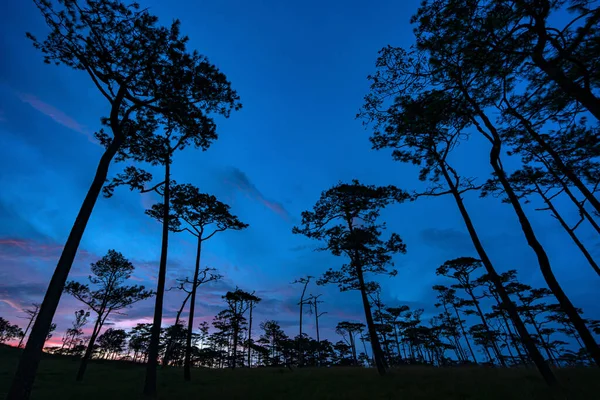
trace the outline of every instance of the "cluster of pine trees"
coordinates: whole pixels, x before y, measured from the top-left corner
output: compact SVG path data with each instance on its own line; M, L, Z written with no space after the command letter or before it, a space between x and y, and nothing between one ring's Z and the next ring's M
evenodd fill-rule
M534 364L550 386L559 385L550 364L591 363L600 366L600 349L593 332L598 323L586 320L564 291L554 272L554 265L531 222L526 203L537 200L555 218L598 276L600 269L580 232L584 224L599 233L600 200L594 195L598 186L598 120L600 113L598 53L600 9L594 0L425 0L412 19L416 41L410 49L388 46L381 50L360 117L372 130L373 149L391 150L393 159L419 168L419 178L430 185L420 193L409 193L392 185L378 187L357 182L340 183L323 192L313 209L302 213L302 222L292 231L322 243L322 249L344 260L317 279L318 285L335 284L342 291L358 291L362 301L366 325L347 320L337 326L345 341L322 348L328 342L305 337L301 325L299 336L290 340L272 320L262 323L262 339L252 341L250 312L260 300L253 294L236 290L223 296L228 308L215 319L212 334L193 333L197 287L212 275L201 271L200 258L203 242L219 231L247 227L229 212L228 206L193 186L174 182L173 161L178 151L189 147L206 150L217 137L214 116L227 116L242 105L225 76L201 54L187 49L187 37L181 35L178 21L165 28L147 10L115 0L62 1L57 7L47 0L34 0L51 31L43 41L28 35L48 63L61 64L86 73L111 108L96 136L105 149L37 314L7 399L28 399L52 319L64 290L79 299L97 314L96 326L100 328L110 312L152 295L155 299L154 323L137 327L131 333L95 329L85 353L120 358L127 336L129 357L147 364L144 394L156 397L156 368L162 357L169 364L184 364L186 380L192 365L295 365L370 362L383 375L390 366L409 361L446 365L454 352L456 360L476 362L475 349L481 349L487 362L503 365ZM393 257L406 252L406 245L397 233L385 235L385 223L378 218L384 207L444 194L455 203L473 243L477 258L464 257L446 262L436 272L452 280L449 287L436 287L441 314L425 324L421 320L422 312L397 305L383 306L377 280L398 274L393 268ZM116 272L95 264L103 277L92 285L111 280L128 295L115 298L79 283L66 282L92 210L102 190L108 198L119 185L144 193L156 192L162 200L146 212L162 225L162 244L156 291L121 285L132 269L123 258L117 264L127 267ZM515 213L525 241L533 252L548 288L529 288L516 281L516 272L499 273L482 242L463 198L474 193L501 197ZM188 320L163 330L161 326L165 289L169 235L173 232L195 235L198 245L195 271L185 283ZM457 148L486 153L492 174L481 182L455 167ZM580 218L571 222L557 204L558 197L567 199ZM583 350L570 353L556 334L562 332L581 344ZM112 160L130 165L107 181ZM357 337L372 348L369 356L358 354ZM67 349L77 348L75 323ZM568 15L568 23L555 23L557 14ZM473 136L486 146L468 146ZM311 302L305 298L306 279L300 307ZM143 165L160 174L156 179ZM120 258L117 252L106 257Z

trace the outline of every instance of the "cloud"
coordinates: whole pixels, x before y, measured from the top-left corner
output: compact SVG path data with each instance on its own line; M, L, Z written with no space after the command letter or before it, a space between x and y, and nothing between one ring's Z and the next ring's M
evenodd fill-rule
M56 122L76 132L86 135L91 142L95 144L98 144L86 127L82 125L62 111L51 105L44 102L35 96L27 93L17 93L17 96L24 102L28 104L37 110L53 119Z
M291 215L280 202L277 202L266 198L250 180L244 172L235 167L231 167L226 170L226 175L225 182L234 186L239 190L245 193L250 197L258 201L275 213L287 221L291 221Z
M474 248L471 239L468 234L455 229L443 229L429 228L421 231L419 235L422 242L430 246L454 253L460 253L466 255L473 253L475 249Z

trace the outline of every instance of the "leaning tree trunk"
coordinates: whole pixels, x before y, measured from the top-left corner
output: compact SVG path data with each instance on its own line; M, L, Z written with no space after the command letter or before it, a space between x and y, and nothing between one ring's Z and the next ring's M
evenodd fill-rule
M600 349L585 323L569 299L556 279L546 252L537 237L520 203L519 199L510 185L500 162L501 146L502 143L499 134L491 122L479 107L472 99L468 98L469 102L483 121L491 136L491 137L484 131L477 121L474 120L476 127L479 131L490 139L492 146L490 153L490 163L508 198L517 216L523 232L529 245L536 254L541 271L548 286L557 299L561 307L567 315L580 335L588 351L598 366L600 366Z
M600 276L600 268L585 246L578 237L574 231L567 223L562 217L552 202L550 198L547 197L537 183L535 183L536 190L542 198L554 216L569 235L573 241L582 253L596 274Z
M470 296L475 306L477 311L477 315L480 317L481 321L486 333L486 335L496 356L496 357L503 367L506 367L506 362L505 364L504 358L499 349L496 342L493 338L489 326L485 317L480 307L479 302L475 296L472 290L467 290L467 292ZM491 357L488 350L486 345L485 348L486 352L491 359Z
M551 145L548 144L527 119L513 108L509 106L508 112L519 120L532 139L536 141L540 146L553 160L558 170L568 178L579 190L594 208L598 212L600 212L600 202L581 180L570 167L565 164L560 156Z
M540 15L533 16L535 22L532 33L537 34L537 42L533 49L531 56L533 63L553 81L555 82L560 89L584 106L597 120L600 120L600 99L594 95L591 89L583 87L568 77L556 62L547 60L544 55L548 37L546 30L544 17Z
M10 388L7 395L6 400L25 400L29 399L42 353L44 344L61 297L69 273L88 222L108 174L110 163L123 142L122 136L116 136L103 154L98 165L96 173L63 249L59 260L48 287L43 301L41 305L24 350L21 356Z
M558 386L558 382L554 374L544 359L520 317L516 306L509 296L503 285L501 280L483 246L457 187L449 174L445 160L438 160L444 177L450 188L451 193L454 198L460 213L464 221L474 246L485 268L487 273L512 321L529 355L547 384L553 387ZM469 345L472 355L474 355L472 350Z
M365 285L364 278L361 266L357 265L356 268L363 305L372 348L373 356L379 375L384 376L386 373L386 368L383 354L375 327Z
M143 394L148 397L155 398L157 394L157 370L161 326L166 276L170 211L170 155L168 155L165 166L165 177L163 201L163 218L162 241L160 261L153 322L148 352L148 359Z
M83 357L82 358L77 373L76 377L76 381L82 381L87 367L88 362L92 355L93 351L94 344L100 330L100 320L99 317L95 325L87 347Z
M187 382L191 380L191 363L192 341L193 322L195 309L196 293L198 278L200 267L200 262L202 241L202 237L198 235L197 252L196 261L192 289L191 293L190 308L188 319L188 326L186 342L186 346L184 366L184 378Z

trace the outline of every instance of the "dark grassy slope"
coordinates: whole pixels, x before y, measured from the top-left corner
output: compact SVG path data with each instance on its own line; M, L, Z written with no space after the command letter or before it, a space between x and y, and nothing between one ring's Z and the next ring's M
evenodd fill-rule
M533 370L508 370L484 368L450 368L406 367L392 371L388 377L380 378L374 369L354 368L331 368L294 370L266 368L253 369L221 370L192 369L192 382L184 382L182 370L177 367L159 371L159 399L232 399L256 400L271 399L275 400L296 399L399 399L408 400L431 399L440 400L477 399L528 400L553 398ZM75 383L74 378L78 364L77 360L56 356L45 356L37 377L32 399L95 400L139 399L145 369L138 365L116 362L92 362L83 383ZM571 391L570 399L594 400L600 392L600 369L570 369L558 371L559 376ZM4 399L20 350L0 347L0 399Z

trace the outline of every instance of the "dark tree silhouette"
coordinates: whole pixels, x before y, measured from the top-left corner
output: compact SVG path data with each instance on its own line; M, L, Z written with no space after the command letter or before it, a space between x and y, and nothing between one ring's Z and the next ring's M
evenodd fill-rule
M184 298L181 306L177 312L174 325L179 325L182 313L187 303L192 296L193 288L196 290L203 284L214 281L220 280L223 276L217 273L215 268L206 267L203 269L198 271L195 279L190 280L189 278L179 279L177 281L179 285L177 288L187 294ZM163 366L168 366L171 354L171 341L168 340L162 364ZM188 325L188 330L190 331ZM172 288L168 290L174 289Z
M300 278L293 282L292 281L292 285L297 283L303 285L303 289L301 293L300 299L298 303L299 307L299 329L298 352L298 364L300 367L303 366L304 360L304 355L302 347L302 340L303 334L302 330L303 322L303 306L308 303L308 299L305 299L306 290L309 283L313 276L308 275L308 276Z
M254 297L250 299L249 304L248 332L247 349L247 360L249 369L252 365L251 358L251 353L253 341L252 336L253 310L256 304L263 300L255 295Z
M22 344L31 326L35 320L38 314L41 304L37 303L32 303L32 308L30 309L24 309L23 312L28 315L27 320L28 318L28 322L25 330L18 344L19 349L21 346L22 348Z
M387 266L392 264L392 254L406 252L405 246L400 237L394 232L385 243L380 237L385 226L376 222L381 210L388 204L406 200L409 195L393 186L379 187L364 185L355 180L350 184L340 183L322 194L313 211L302 212L302 226L293 228L293 233L302 234L310 238L325 241L327 245L319 250L329 250L335 256L346 255L351 261L337 270L328 270L319 281L320 284L335 283L342 291L351 290L360 290L374 358L380 375L384 375L387 369L375 327L368 296L368 284L365 280L364 273L395 275L397 271L388 271Z
M314 313L315 317L316 338L317 352L317 364L320 365L321 359L321 345L319 325L319 318L328 312L319 312L319 304L324 302L318 299L323 295L321 294L315 295L311 294L306 300L308 305L310 306L309 313Z
M75 312L75 319L72 323L72 327L67 329L64 335L62 340L63 344L62 348L66 348L67 351L70 351L76 344L76 340L84 334L82 329L87 323L90 316L90 312L83 310L79 310Z
M202 243L212 237L217 233L227 230L240 230L245 228L249 225L243 223L229 211L229 206L217 200L215 196L202 193L195 187L191 185L173 185L171 195L171 208L174 216L171 220L173 225L180 225L180 230L184 230L197 237L197 248L194 278L191 288L190 308L188 318L187 339L184 369L184 377L185 381L190 381L191 356L192 346L191 341L198 283L197 279L200 272L200 264ZM168 211L164 210L164 204L156 204L147 213L162 222Z
M451 110L463 103L451 97L443 90L423 90L430 84L426 54L419 52L408 52L402 49L389 46L381 50L377 63L378 70L376 74L369 77L371 81L371 93L365 97L365 104L358 116L364 120L366 124L373 124L375 128L371 141L375 149L391 148L393 158L398 161L418 165L420 169L419 180L429 180L431 184L429 189L420 195L438 196L447 194L453 196L475 248L486 269L514 325L530 356L547 383L551 386L558 384L556 378L536 346L519 315L516 306L509 297L483 245L463 199L463 194L471 190L477 189L472 179L463 177L448 163L448 156L466 135L463 130L470 122Z
M340 321L336 326L336 333L342 336L347 343L351 349L353 361L355 365L358 365L358 362L356 346L356 335L360 335L365 327L364 323L360 323L345 321Z
M121 353L125 345L127 337L127 333L123 329L118 329L108 328L103 334L98 337L98 345L101 352L103 352L103 358L111 359L115 359L116 356Z
M202 56L195 52L191 53L186 50L187 38L179 34L180 21L174 21L169 28L157 26L157 18L135 4L127 5L118 0L86 0L85 4L72 0L59 2L60 8L49 0L34 0L51 31L43 42L28 34L33 43L43 54L46 63L62 64L86 73L110 106L109 116L102 121L111 131L112 137L102 130L95 135L106 148L100 160L94 178L82 204L61 254L18 366L7 396L9 400L25 400L29 398L45 340L85 229L108 173L110 163L131 133L142 136L160 115L167 118L181 130L202 131L214 131L214 125L206 113L215 112L227 116L232 108L239 108L238 97L224 76ZM149 388L147 394L154 395L155 389Z
M151 297L153 292L145 290L145 286L127 286L123 285L131 276L135 267L120 253L110 249L104 257L95 263L91 264L92 275L88 276L90 283L97 286L97 289L91 289L88 284L84 284L74 281L69 281L65 287L65 291L89 307L96 315L96 321L84 356L81 361L76 378L77 382L82 380L89 360L93 353L95 342L106 320L111 314L130 307L135 303Z
M555 277L548 255L539 240L529 220L517 195L510 184L502 163L503 139L497 124L492 120L487 109L501 102L508 88L514 87L516 78L509 75L513 64L482 56L483 52L477 57L463 49L475 47L471 36L465 36L456 31L456 27L464 24L477 26L482 23L477 14L461 13L452 16L442 12L437 8L424 4L414 18L416 24L417 47L423 56L427 58L431 67L427 72L430 82L454 100L454 105L446 111L462 117L466 125L471 127L490 143L489 161L495 176L499 181L517 217L526 240L537 258L538 264L548 286L571 319L587 349L597 364L600 365L600 348L581 317ZM502 75L482 73L481 64L487 65L487 70L501 68Z
M555 185L554 178L540 168L525 166L520 170L513 172L508 179L516 194L521 198L527 199L531 194L537 194L548 207L537 209L550 211L552 216L558 221L561 226L568 234L584 256L594 271L600 276L600 268L586 247L577 235L575 231L584 220L585 216L582 212L579 221L572 226L562 216L553 202L554 199L564 191L564 187L552 193ZM484 187L482 194L486 195L492 193L496 195L504 192L495 178L488 181ZM589 217L592 222L594 220Z
M0 317L0 343L4 343L15 339L23 336L24 334L21 328L17 324L12 324L4 318Z
M471 306L475 307L476 313L479 317L481 321L481 330L482 334L487 339L482 341L484 349L489 358L492 359L487 346L491 346L499 362L504 366L506 366L504 358L497 344L492 331L480 306L480 299L484 296L475 294L476 288L482 284L470 275L482 267L481 261L470 257L462 257L447 261L436 270L436 274L446 276L457 280L459 283L451 286L454 288L463 290L470 298L467 302L463 301L465 305Z
M234 292L229 291L223 296L229 307L233 338L232 347L232 357L231 368L235 370L237 362L237 350L240 330L243 317L246 311L250 308L251 304L256 303L261 300L253 294L255 293L249 293L237 288Z

